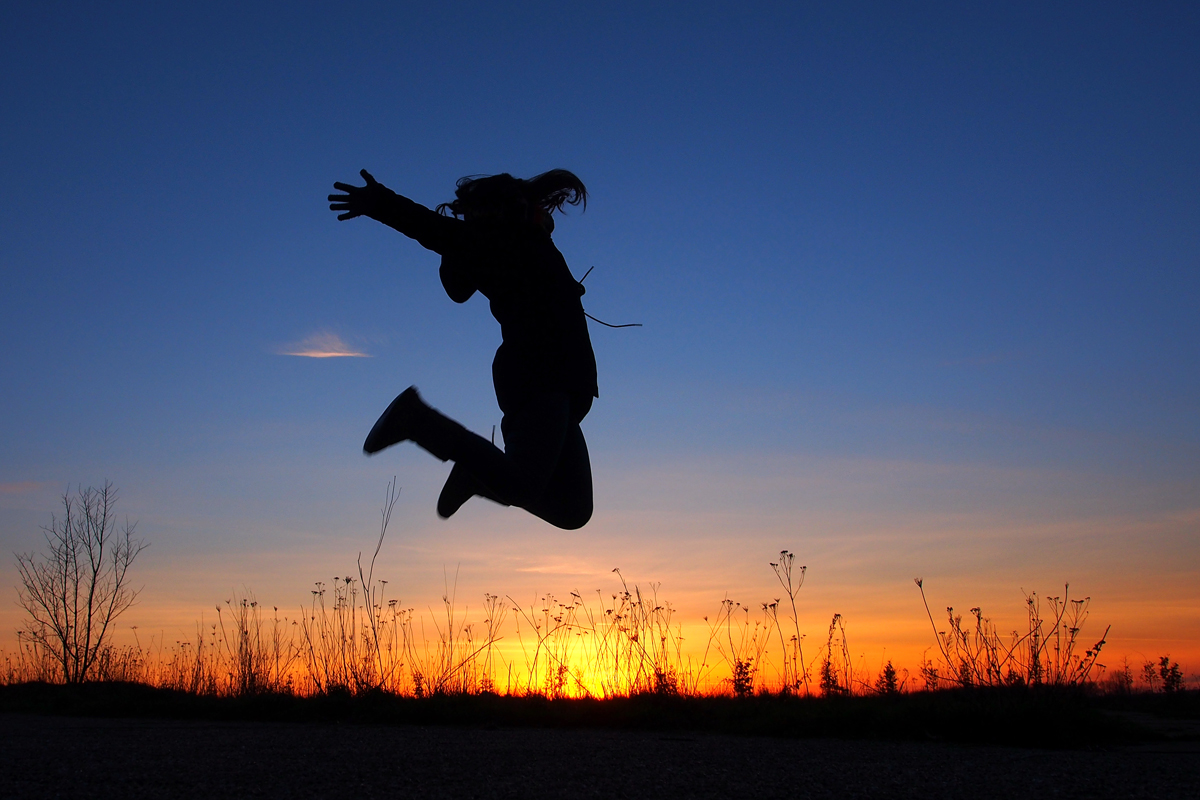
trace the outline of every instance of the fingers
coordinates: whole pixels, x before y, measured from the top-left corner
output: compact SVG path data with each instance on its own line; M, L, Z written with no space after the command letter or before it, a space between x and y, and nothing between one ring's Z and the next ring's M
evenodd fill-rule
M364 203L369 205L370 195L361 194L366 190L381 186L370 173L363 169L359 173L366 182L366 186L360 187L351 185L340 181L333 184L334 188L343 194L329 194L327 198L330 203L329 210L341 212L337 218L340 222L362 216L365 212L360 208Z
M329 208L331 211L342 212L338 217L338 220L346 220L362 215L362 210L354 207L358 204L352 202L352 198L348 195L338 195L332 194L327 197L330 202Z
M345 192L363 191L362 190L380 185L369 172L364 169L359 172L366 183L366 186L360 187L355 186L338 181L333 184L335 189Z

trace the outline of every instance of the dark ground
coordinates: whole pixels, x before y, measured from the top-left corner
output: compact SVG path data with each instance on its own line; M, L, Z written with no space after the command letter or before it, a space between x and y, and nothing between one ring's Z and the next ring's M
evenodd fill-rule
M649 731L463 727L304 722L268 722L93 718L0 713L0 798L275 797L433 797L474 798L769 797L1020 798L1200 798L1200 749L1196 741L1170 741L1079 750L1041 750L991 746L861 740L792 739Z
M649 797L911 797L918 798L1059 797L1200 797L1200 692L1114 696L1049 688L977 689L852 698L701 698L640 696L605 700L555 700L474 695L409 698L383 693L209 697L126 683L93 683L71 686L32 683L0 686L0 797L310 797L329 792L358 797Z

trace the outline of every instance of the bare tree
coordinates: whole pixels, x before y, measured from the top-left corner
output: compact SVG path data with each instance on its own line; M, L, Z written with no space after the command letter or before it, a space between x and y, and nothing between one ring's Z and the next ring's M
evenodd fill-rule
M73 497L69 490L62 496L63 518L53 517L50 527L43 527L47 545L45 553L16 554L22 585L18 590L19 602L29 615L24 628L30 642L61 667L62 677L66 683L79 683L91 678L115 619L133 604L138 592L127 585L127 571L137 556L147 545L133 536L137 524L127 521L118 529L114 512L118 491L107 480L101 488L79 489Z

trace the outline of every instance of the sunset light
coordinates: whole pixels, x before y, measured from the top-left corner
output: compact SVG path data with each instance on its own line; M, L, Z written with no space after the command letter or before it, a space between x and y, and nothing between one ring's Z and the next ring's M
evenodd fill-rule
M380 762L372 725L418 726L424 766L387 772L364 797L637 795L675 778L536 783L520 758L492 756L485 784L454 785L456 742L497 754L531 730L654 730L690 776L741 746L688 736L830 738L911 743L878 757L883 764L951 762L944 747L1197 748L1200 732L1200 3L570 3L153 3L117 0L98 4L8 3L0 19L3 196L0 200L0 537L7 601L0 604L0 709L69 742L75 729L42 716L87 712L99 720L192 720L195 740L147 734L143 762L203 752L206 723L354 726L354 753L277 769L298 783L226 796L303 796L309 787L356 786L358 765ZM86 796L75 776L14 733L0 747L28 747L40 784L0 777L0 796ZM705 776L678 796L809 796L799 780L765 792ZM898 765L850 792L837 777L818 785L843 796L902 796L910 776ZM1194 758L1111 787L1187 787ZM926 800L1008 783L962 781L909 792ZM208 774L239 757L215 750L212 760L162 774ZM1026 769L996 750L990 768L1011 777ZM840 774L867 775L866 762L838 761ZM145 784L149 795L176 796L180 785ZM530 744L552 763L559 745Z

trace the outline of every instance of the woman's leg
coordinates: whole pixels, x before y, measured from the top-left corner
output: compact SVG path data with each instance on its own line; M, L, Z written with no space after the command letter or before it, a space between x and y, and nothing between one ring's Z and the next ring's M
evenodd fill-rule
M441 516L450 516L470 495L467 490L505 504L518 506L561 528L574 529L586 524L592 513L592 492L590 466L585 440L576 420L582 415L567 393L546 393L527 396L515 407L507 408L501 424L505 442L505 451L426 405L411 387L394 400L374 427L363 448L370 453L409 438L436 457L456 462L438 505ZM465 486L467 477L476 482Z
M503 474L481 470L471 463L465 465L479 481L496 496L513 505L527 508L545 492L555 473L571 425L569 396L565 393L542 393L527 396L517 405L506 408L501 424L507 468Z
M593 511L593 490L589 456L584 435L578 424L572 423L567 432L555 470L541 495L524 508L531 513L557 527L569 530L581 529L591 518Z
M446 519L454 515L467 501L476 496L480 496L504 506L511 505L499 498L478 480L462 462L455 462L439 495L437 503L437 513L441 518Z
M583 527L590 519L593 509L593 496L590 461L584 436L578 424L569 422L553 469L540 491L515 504L555 526L571 530ZM479 495L504 505L510 504L482 482L467 467L462 460L455 465L438 500L438 514L444 518L451 516L472 496ZM519 463L530 463L530 449L541 449L538 443L525 441L525 436L531 432L526 426L519 425L506 415L505 439L509 456Z
M524 506L541 494L554 472L567 431L571 424L569 396L565 393L546 393L528 396L517 406L506 411L502 424L506 448L502 451L492 443L425 404L411 386L398 396L379 419L364 443L364 450L372 454L403 440L411 440L443 461L452 460L464 467L490 491L491 495L509 504Z

